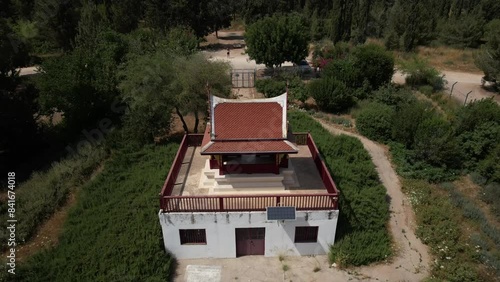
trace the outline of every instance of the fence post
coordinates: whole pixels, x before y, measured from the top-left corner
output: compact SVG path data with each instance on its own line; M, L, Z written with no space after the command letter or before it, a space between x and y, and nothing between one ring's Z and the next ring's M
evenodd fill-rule
M256 75L256 69L254 69L253 76L253 83L251 87L255 87Z
M450 98L452 95L455 84L459 83L458 82L458 81L454 83L453 83L450 93Z
M224 211L223 198L224 197L219 197L219 207L220 211Z
M466 104L467 100L470 93L472 93L472 91L469 91L466 95L464 103L464 107Z

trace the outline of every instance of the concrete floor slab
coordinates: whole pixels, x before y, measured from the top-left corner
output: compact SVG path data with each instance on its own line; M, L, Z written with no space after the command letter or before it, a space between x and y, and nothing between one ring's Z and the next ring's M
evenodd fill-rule
M209 188L200 188L200 178L208 156L201 156L199 147L189 147L184 158L183 163L176 181L172 194L174 196L182 196L205 195L209 194ZM290 155L290 161L294 167L299 186L283 190L283 193L290 193L294 194L307 193L327 193L318 171L311 156L308 146L298 146L299 153ZM234 194L247 194L248 191L239 192L234 190ZM266 194L263 188L258 191ZM271 193L276 193L276 191L268 191Z
M185 282L220 282L221 278L222 266L218 265L187 265L185 273Z

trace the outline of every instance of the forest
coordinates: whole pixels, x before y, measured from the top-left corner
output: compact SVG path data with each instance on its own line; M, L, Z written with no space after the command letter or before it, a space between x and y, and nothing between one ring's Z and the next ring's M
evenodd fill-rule
M15 155L18 163L48 143L66 143L70 140L46 140L54 128L48 128L40 120L52 120L55 112L63 113L64 133L73 137L86 128L97 126L96 122L109 117L114 125L131 124L142 106L136 103L132 107L126 93L132 91L127 72L133 72L133 64L144 64L148 60L164 61L156 69L160 68L176 60L179 69L183 57L195 53L206 35L238 22L251 28L253 23L270 16L291 15L295 17L291 22L300 23L292 37L301 37L305 44L323 39L361 45L369 38L380 38L389 50L413 51L419 45L443 45L458 48L477 48L476 63L484 72L487 80L496 81L499 75L500 43L500 2L493 0L427 0L395 1L385 0L285 1L281 0L261 1L231 1L227 0L191 1L127 0L123 1L1 0L0 5L0 21L2 57L0 65L2 121L0 126L5 134L0 143L0 150L7 163L13 161L9 156ZM18 68L37 64L43 71L42 78L20 78L17 73ZM161 130L169 121L156 118L151 112L148 117L157 123L147 135L161 135ZM128 110L110 111L111 104L122 103ZM170 95L175 104L182 105L183 95ZM157 59L164 54L152 54L168 48L170 58ZM298 60L305 55L302 51L283 59ZM177 114L199 111L175 106ZM216 88L221 93L229 93L220 83ZM148 68L150 72L155 72L155 68ZM136 124L136 128L145 128Z

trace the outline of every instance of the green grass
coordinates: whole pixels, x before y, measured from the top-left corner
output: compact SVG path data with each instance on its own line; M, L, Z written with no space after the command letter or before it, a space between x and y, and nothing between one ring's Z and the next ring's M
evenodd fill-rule
M385 199L386 189L380 182L371 158L358 139L344 135L334 136L327 131L304 112L289 112L289 121L294 131L310 131L341 193L339 208L340 212L335 244L330 251L330 260L341 265L364 265L385 259L391 255L391 241L386 227L389 217L388 204Z
M179 145L170 144L166 146L148 146L138 150L123 150L115 153L111 160L106 163L104 171L90 183L82 187L75 207L71 209L58 245L54 248L37 254L17 269L19 274L15 278L19 281L167 281L173 270L173 258L164 251L161 231L157 215L159 208L158 193L164 181Z
M52 164L51 168L46 171L35 173L25 182L21 184L15 189L16 197L16 218L18 221L16 228L16 238L19 243L24 243L30 239L41 224L54 213L57 208L64 204L70 191L75 188L82 185L88 180L93 172L106 157L108 153L101 147L96 147L92 148L86 147L76 154L58 162ZM7 221L7 205L2 204L0 210L2 223ZM6 229L2 228L0 232L0 240L6 243ZM4 249L7 245L2 245Z
M452 184L448 183L438 186L432 185L423 180L403 180L403 189L408 196L416 215L417 223L417 236L429 247L435 261L431 264L431 281L492 281L498 276L500 254L495 243L488 240L489 235L479 231L483 230L483 224L479 225L474 222L482 222L482 213L475 207L470 205L470 201L457 192Z

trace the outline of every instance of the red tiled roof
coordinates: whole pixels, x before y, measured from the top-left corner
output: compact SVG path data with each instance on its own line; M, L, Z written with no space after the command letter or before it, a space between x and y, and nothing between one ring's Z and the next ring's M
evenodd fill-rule
M279 103L275 102L255 102L251 103L221 103L216 105L213 113L214 117L215 140L228 139L279 139L283 138L283 109Z
M219 141L212 144L202 150L202 154L232 153L296 153L297 149L292 147L283 140L265 141L259 140L257 141Z

